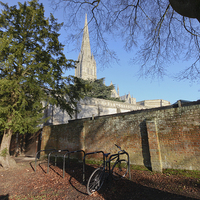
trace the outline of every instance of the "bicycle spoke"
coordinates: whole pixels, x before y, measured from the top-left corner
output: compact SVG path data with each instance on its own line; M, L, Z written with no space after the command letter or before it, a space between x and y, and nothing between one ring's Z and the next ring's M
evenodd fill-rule
M101 168L97 168L92 174L89 179L88 182L87 187L87 191L90 196L93 192L94 192L99 190L101 187L104 181L104 173L105 173L103 169Z

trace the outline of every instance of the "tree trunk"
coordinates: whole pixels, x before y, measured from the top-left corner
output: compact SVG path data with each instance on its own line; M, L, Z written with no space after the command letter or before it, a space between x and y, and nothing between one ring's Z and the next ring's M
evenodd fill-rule
M191 18L196 18L200 23L200 0L169 0L170 3L173 9L178 13L183 16Z
M5 129L1 144L0 149L0 163L4 168L8 168L15 167L16 165L16 163L14 159L10 157L10 153L9 152L10 146L12 135L12 130L10 129L6 130Z

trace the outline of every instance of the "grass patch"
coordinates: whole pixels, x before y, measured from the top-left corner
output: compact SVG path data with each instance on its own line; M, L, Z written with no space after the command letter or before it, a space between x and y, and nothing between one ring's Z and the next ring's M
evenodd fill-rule
M194 170L189 170L173 169L164 169L163 172L163 174L165 174L169 176L171 175L175 175L187 177L196 178L200 178L200 171Z
M148 171L152 171L147 168L147 167L139 165L130 165L130 168L133 170Z
M164 174L168 176L173 175L182 176L190 178L195 178L200 179L200 171L194 170L189 170L173 169L164 169L163 171L163 175ZM151 170L144 166L136 165L130 165L131 169L134 170L145 171L149 171L153 173L158 173L156 172L152 172Z
M98 166L102 164L104 162L101 160L102 161L98 160L89 160L91 159L85 161L85 163L89 165L98 165Z
M42 200L47 198L47 195L39 195L35 196L31 194L28 194L28 196L23 195L15 196L11 196L11 198L15 198L17 200L30 200L28 199L35 200Z

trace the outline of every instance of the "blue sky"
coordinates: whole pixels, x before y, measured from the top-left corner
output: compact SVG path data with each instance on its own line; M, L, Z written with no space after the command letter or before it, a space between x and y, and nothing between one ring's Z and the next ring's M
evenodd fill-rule
M165 77L161 80L149 78L141 78L137 75L140 65L133 65L131 62L131 57L135 52L135 51L127 53L124 49L122 41L109 41L109 45L116 50L117 55L120 60L118 64L113 62L110 66L106 68L100 65L102 64L97 62L97 78L105 77L105 82L107 86L112 82L116 87L119 86L119 91L121 96L130 93L137 101L157 99L163 99L169 101L173 103L180 99L194 101L200 99L200 84L194 83L189 82L191 81L177 81L170 77ZM67 58L77 60L79 52L79 50L71 51L73 47L64 48L64 52ZM171 72L177 71L186 66L187 66L187 62L182 62L180 61L170 65L168 71ZM40 0L39 2L44 4L45 13L48 18L50 12L53 12L49 5L48 0ZM59 22L63 22L65 23L62 10L58 10L60 11L52 14L57 18ZM8 3L10 5L15 5L19 1L23 3L25 0L3 0L4 3ZM63 27L61 31L60 41L65 44L66 37L66 33ZM69 70L69 74L74 75L74 70L70 71ZM83 27L84 25L84 16L83 17ZM89 30L90 32L90 25ZM80 43L81 46L81 40Z

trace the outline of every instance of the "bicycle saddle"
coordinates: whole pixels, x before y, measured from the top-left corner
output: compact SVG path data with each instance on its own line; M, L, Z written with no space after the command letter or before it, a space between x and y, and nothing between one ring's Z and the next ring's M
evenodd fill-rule
M109 154L110 156L110 153L104 153L104 156L107 157L108 157Z

